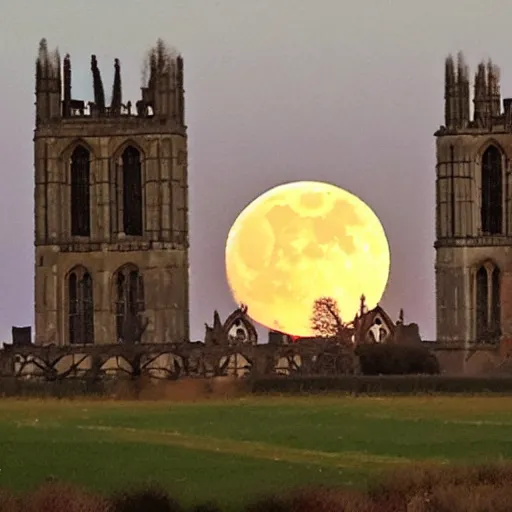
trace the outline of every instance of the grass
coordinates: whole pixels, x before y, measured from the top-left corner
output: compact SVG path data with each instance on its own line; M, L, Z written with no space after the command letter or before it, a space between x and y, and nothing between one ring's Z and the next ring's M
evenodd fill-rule
M0 486L19 491L32 490L49 476L98 491L111 492L137 484L157 483L169 490L174 497L187 503L214 500L232 509L253 496L295 487L317 484L363 486L385 470L405 467L412 462L423 461L438 464L488 462L512 458L512 397L402 397L382 398L316 397L253 397L191 403L152 402L0 400Z

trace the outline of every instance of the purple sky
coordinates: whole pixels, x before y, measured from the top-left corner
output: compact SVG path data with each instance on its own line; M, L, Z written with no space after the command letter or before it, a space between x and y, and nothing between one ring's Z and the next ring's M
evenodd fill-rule
M435 333L434 300L434 198L435 158L433 133L443 121L443 71L445 54L463 49L473 72L478 60L491 56L502 69L502 92L512 94L510 39L511 2L507 0L428 0L307 1L291 0L107 0L87 3L82 0L17 0L0 19L2 121L0 125L3 183L0 193L0 234L4 249L0 269L0 340L10 340L10 326L31 324L33 317L33 177L32 144L34 89L34 63L40 38L47 37L50 45L72 55L74 98L93 99L89 63L91 53L97 54L107 92L111 87L114 57L121 58L124 100L138 100L142 60L147 49L160 36L184 55L187 117L189 129L191 232L191 322L193 339L203 338L204 321L210 322L214 307L225 317L234 307L224 276L224 244L229 228L239 212L259 194L280 183L296 180L322 180L344 187L365 200L379 216L390 240L392 263L390 282L382 303L394 319L403 306L407 321L418 321L423 338L432 339Z

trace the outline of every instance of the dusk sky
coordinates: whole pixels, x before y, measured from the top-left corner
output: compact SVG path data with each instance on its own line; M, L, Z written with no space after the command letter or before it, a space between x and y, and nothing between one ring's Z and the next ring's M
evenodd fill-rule
M240 211L259 194L276 185L295 180L321 180L346 188L367 202L381 219L391 245L391 277L382 304L394 320L403 306L406 320L418 322L423 339L435 338L434 275L434 239L435 131L443 121L443 77L445 56L463 49L473 75L477 61L490 57L502 68L502 94L512 96L512 64L511 35L512 3L508 0L390 0L345 1L341 0L104 0L98 3L74 0L4 1L0 20L2 121L0 127L3 185L0 191L0 236L3 243L0 277L0 340L11 341L10 326L33 324L33 185L34 65L40 39L46 36L50 47L71 55L73 71L73 98L88 100L93 98L90 55L96 53L107 93L111 90L114 57L121 60L124 101L140 99L141 69L145 53L159 36L182 53L185 63L186 115L189 139L191 250L191 339L203 339L204 322L211 323L214 308L224 317L236 308L225 280L224 245L229 228Z

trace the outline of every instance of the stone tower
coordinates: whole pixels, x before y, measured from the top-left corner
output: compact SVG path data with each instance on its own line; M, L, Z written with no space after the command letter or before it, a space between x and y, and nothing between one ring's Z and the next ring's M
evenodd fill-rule
M499 70L492 62L480 64L475 75L473 103L473 116L470 115L470 90L468 69L460 53L456 63L452 57L447 57L445 65L445 124L435 133L437 153L436 180L436 287L437 339L442 342L489 343L505 342L512 337L512 179L510 159L512 155L512 99L504 99L501 109Z
M90 58L95 101L87 103L73 98L71 84L71 59L65 55L62 68L58 51L48 51L46 40L41 40L36 66L36 121L34 140L35 193L35 323L37 344L104 344L122 342L167 342L189 340L187 139L184 118L183 60L159 41L147 56L147 81L143 85L141 98L134 107L122 99L120 63L115 59L112 97L108 106L96 57Z

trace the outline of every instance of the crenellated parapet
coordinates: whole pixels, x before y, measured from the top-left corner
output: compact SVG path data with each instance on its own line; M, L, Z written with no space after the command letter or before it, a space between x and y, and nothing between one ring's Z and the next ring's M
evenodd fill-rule
M122 94L121 67L119 59L115 58L111 103L107 105L103 81L96 55L91 55L91 67L94 101L72 98L72 83L71 58L69 54L65 56L62 69L58 50L50 51L44 38L40 44L36 67L36 126L65 121L77 117L84 121L121 118L155 119L160 123L170 123L183 127L185 123L184 104L184 69L182 56L160 40L148 52L145 62L145 69L140 99L133 105L131 101L123 102Z
M448 57L445 62L445 122L447 127L464 127L468 125L469 121L469 69L466 64L462 53L458 53L457 66L452 56Z
M61 115L61 64L59 50L49 51L46 39L42 39L40 43L38 55L36 62L36 127L40 124L60 117Z
M456 61L451 54L445 61L445 123L435 135L440 135L458 133L478 133L483 130L502 131L512 131L511 106L512 100L503 99L503 110L501 106L500 77L500 69L491 60L479 62L474 78L473 99L470 92L469 68L466 63L463 55L460 51ZM470 101L474 101L473 116L470 116Z

